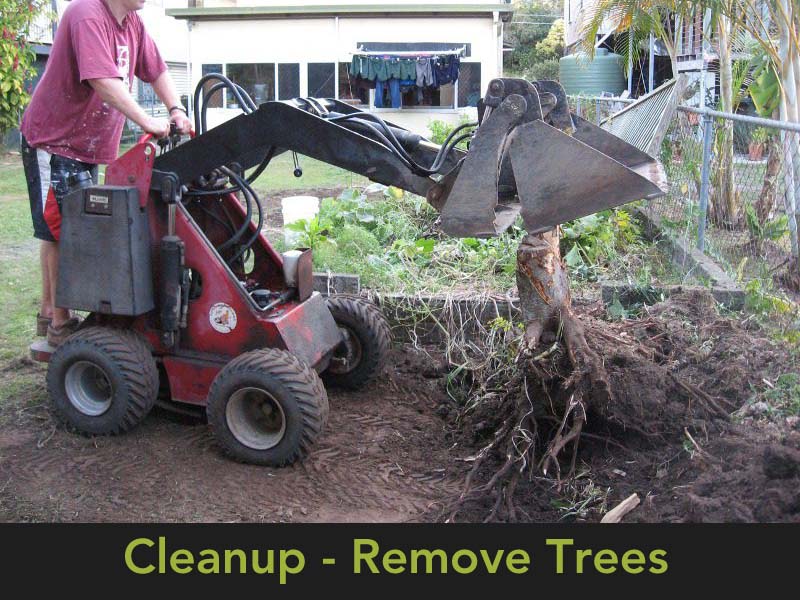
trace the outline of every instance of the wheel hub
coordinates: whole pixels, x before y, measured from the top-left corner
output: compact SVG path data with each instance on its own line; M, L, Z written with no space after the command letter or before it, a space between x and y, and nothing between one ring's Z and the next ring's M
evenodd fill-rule
M362 346L358 338L349 328L340 326L340 330L344 339L335 350L330 362L329 372L335 374L340 375L348 373L355 369L362 359L362 355L363 351Z
M88 361L76 361L67 370L64 381L66 394L73 407L84 415L91 416L101 416L111 407L113 391L110 381L104 370L96 364Z
M226 405L226 419L228 427L235 438L244 445L255 450L266 450L277 446L283 438L286 430L286 419L283 409L280 404L270 393L263 389L254 387L246 387L238 390L232 394Z

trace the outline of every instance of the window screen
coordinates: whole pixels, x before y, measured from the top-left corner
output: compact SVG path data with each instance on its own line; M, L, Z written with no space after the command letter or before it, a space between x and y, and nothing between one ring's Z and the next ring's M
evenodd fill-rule
M274 100L275 80L275 63L240 63L227 65L227 77L242 87L250 95L257 105ZM238 102L232 94L228 91L227 102L227 108L238 108Z
M348 70L351 63L341 62L338 66L339 94L339 99L355 105L367 105L369 101L369 88L363 85L359 84L357 79L350 76Z
M300 96L300 90L299 79L300 71L298 62L289 64L278 64L278 99L282 100L294 98Z
M213 73L223 74L223 64L202 64L202 75L204 76ZM222 108L222 90L215 92L209 100L207 106L211 108ZM206 82L203 87L205 93L217 82L212 80L213 81Z
M333 98L335 95L335 63L308 63L308 95L312 97L327 98Z
M481 78L481 64L476 62L461 62L459 73L458 88L458 107L477 106L478 100L482 97Z

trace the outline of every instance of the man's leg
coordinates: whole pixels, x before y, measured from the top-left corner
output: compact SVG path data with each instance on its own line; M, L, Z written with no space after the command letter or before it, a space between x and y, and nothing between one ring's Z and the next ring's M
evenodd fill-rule
M59 249L57 242L44 242L43 240L41 249L43 260L43 301L42 305L45 309L45 298L50 314L46 315L43 311L42 315L51 317L53 327L58 328L71 318L69 310L57 307L55 301L55 296L57 285L58 271Z
M40 267L42 278L42 283L41 287L42 291L39 315L48 319L52 319L53 307L51 300L51 294L48 261L48 253L52 242L40 241Z
M50 185L50 155L42 150L38 150L29 146L23 136L21 143L21 150L23 165L26 177L34 233L34 237L40 240L40 263L42 279L42 293L39 314L37 318L37 335L45 335L47 327L53 315L53 307L50 275L49 277L50 251L49 246L53 245L53 237L43 217L45 201Z

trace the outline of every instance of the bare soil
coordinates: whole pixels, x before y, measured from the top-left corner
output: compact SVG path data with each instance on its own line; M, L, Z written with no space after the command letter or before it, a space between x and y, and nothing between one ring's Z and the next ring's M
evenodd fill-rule
M14 410L6 405L0 421L0 521L170 521L365 522L413 520L459 490L460 478L443 435L444 422L435 413L440 397L436 381L418 377L419 362L401 350L393 355L391 370L380 384L358 393L330 392L331 412L327 427L313 454L303 463L289 468L275 469L238 464L223 456L203 420L177 417L160 409L150 414L141 425L124 436L87 438L64 430L50 416L44 387L35 387L32 400ZM24 358L7 367L0 377L28 371L44 377L44 368Z
M0 371L0 380L20 377L34 383L22 387L19 398L5 398L0 405L0 521L185 521L350 522L443 520L461 490L473 456L490 435L484 419L458 419L458 408L445 391L448 367L441 359L407 347L397 347L384 378L359 394L330 391L331 413L328 425L314 453L302 464L280 470L244 465L225 459L202 419L181 418L157 409L134 431L119 437L87 438L58 427L49 413L42 366L21 357ZM797 418L724 417L746 404L763 381L799 367L786 349L775 344L746 317L720 317L706 295L673 296L640 320L604 324L605 339L596 334L598 306L578 307L591 340L606 364L614 393L614 407L603 412L611 418L598 419L589 413L579 456L578 478L558 489L555 480L537 475L522 480L517 488L519 516L526 521L594 520L634 491L643 501L625 521L800 521L800 433ZM463 507L458 520L481 521L493 502L492 497ZM701 405L672 375L707 393L714 403Z

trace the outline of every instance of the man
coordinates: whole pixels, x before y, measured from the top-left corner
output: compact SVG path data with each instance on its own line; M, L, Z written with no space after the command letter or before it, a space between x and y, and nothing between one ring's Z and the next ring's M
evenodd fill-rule
M61 218L60 207L70 176L88 170L96 182L98 164L108 164L116 158L126 117L156 137L168 136L171 120L180 132L187 133L191 125L165 64L136 11L142 9L146 0L73 0L65 11L58 28L46 69L35 90L21 122L23 162L27 180L35 237L41 240L42 299L37 321L37 335L46 335L49 344L57 346L78 328L79 320L54 304L58 269L58 246ZM170 120L149 117L130 95L134 77L151 84L160 100L169 108Z

